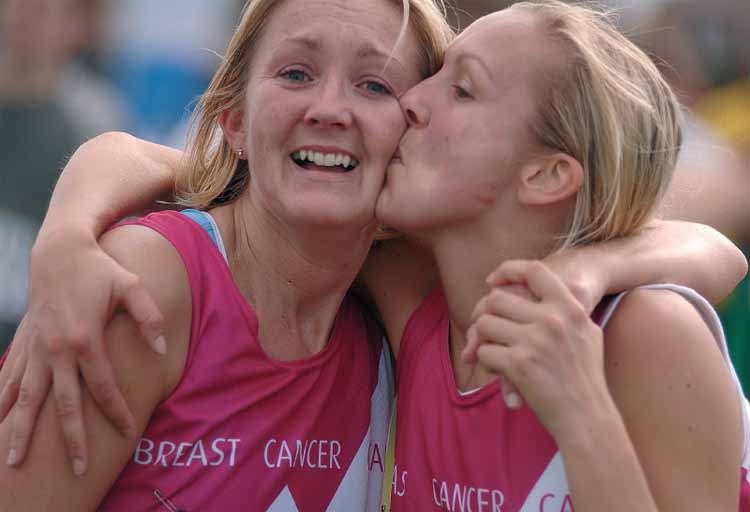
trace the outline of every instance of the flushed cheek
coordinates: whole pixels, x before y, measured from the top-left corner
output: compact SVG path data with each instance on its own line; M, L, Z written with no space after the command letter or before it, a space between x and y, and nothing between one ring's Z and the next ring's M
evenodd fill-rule
M406 129L406 122L399 106L394 100L392 105L376 110L369 111L367 115L369 119L368 127L364 135L366 143L369 141L370 151L375 155L377 155L377 159L387 164L395 152L402 137Z

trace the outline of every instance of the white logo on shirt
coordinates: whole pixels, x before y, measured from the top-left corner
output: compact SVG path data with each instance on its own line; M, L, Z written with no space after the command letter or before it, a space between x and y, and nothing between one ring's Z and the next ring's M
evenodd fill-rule
M188 467L194 464L204 466L213 466L228 465L234 468L236 461L237 446L241 439L214 438L211 442L200 440L193 442L182 442L162 441L156 442L147 438L141 438L133 456L133 461L140 465L161 465L165 467Z
M457 483L450 485L446 482L433 478L432 483L433 496L435 505L451 512L502 512L501 508L505 500L503 492L497 489L478 488Z
M284 440L271 439L266 442L264 450L264 460L267 468L299 468L322 469L341 469L338 458L341 453L341 445L339 441L333 440L297 440L291 443Z

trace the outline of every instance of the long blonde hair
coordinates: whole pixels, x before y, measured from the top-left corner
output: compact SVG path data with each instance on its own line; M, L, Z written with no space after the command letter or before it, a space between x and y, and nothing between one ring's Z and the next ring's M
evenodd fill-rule
M583 166L584 176L566 234L561 237L561 248L632 234L643 226L653 213L665 193L672 175L681 142L681 114L678 100L650 58L617 30L610 15L595 8L580 4L571 5L555 0L540 0L516 4L512 8L530 11L547 39L559 49L562 62L535 74L534 92L538 113L531 126L537 142L543 146L572 156Z
M179 203L185 206L203 208L228 201L236 197L248 183L249 173L247 160L239 159L223 136L219 120L223 112L241 106L247 85L248 71L255 47L271 15L282 0L251 0L244 7L239 24L229 44L225 55L208 88L199 101L193 116L188 157L188 173L179 180L176 194ZM436 72L442 64L442 57L454 34L446 21L444 4L431 0L403 0L404 20L396 45L400 44L408 29L413 30L420 47L421 57L421 76L426 77Z

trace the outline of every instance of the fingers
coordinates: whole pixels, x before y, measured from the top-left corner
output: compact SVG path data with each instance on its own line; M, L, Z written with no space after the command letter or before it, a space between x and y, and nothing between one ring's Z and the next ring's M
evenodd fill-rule
M521 330L516 322L495 315L490 313L481 315L472 325L467 333L467 344L462 353L462 356L466 362L471 363L476 362L476 352L480 345L484 343L490 343L507 346L519 341L523 335Z
M51 376L50 372L44 365L34 362L34 358L31 358L20 386L12 417L12 423L7 464L13 466L17 466L24 460L34 428L38 414L46 398L50 386Z
M103 413L113 425L124 437L129 438L136 437L136 424L135 419L129 408L125 399L119 389L110 361L104 351L99 351L79 356L78 360L83 378L92 397ZM71 424L71 446L85 439L83 428L78 429L77 424ZM70 383L80 394L80 384L77 380ZM96 346L101 347L101 342Z
M506 406L510 409L517 410L523 405L523 400L520 393L514 384L501 373L500 380L501 388Z
M122 292L118 302L128 311L138 326L140 332L148 342L154 352L161 355L165 355L167 351L166 341L163 334L163 316L145 287L141 285L138 279L131 275L123 281Z
M462 354L463 359L469 363L479 362L477 354L479 347L484 343L493 343L505 347L509 345L510 339L520 335L518 325L507 320L489 315L484 315L470 328L467 334L467 345ZM515 385L501 373L500 378L500 384L506 406L511 409L517 409L522 406L523 400Z
M8 370L10 375L5 385L0 393L0 422L4 421L8 415L17 399L27 364L27 352L21 345L14 345L14 348L18 347L20 353L12 365L8 365Z
M63 436L67 451L72 464L74 474L79 477L85 472L87 461L85 434L85 429L82 415L80 382L75 364L72 360L58 360L54 367L53 379L54 383L54 393L57 413L60 420Z
M504 263L494 272L488 276L487 282L493 285L522 284L526 285L532 294L544 302L559 302L573 304L580 307L580 304L558 276L551 271L545 264L537 260L512 260Z
M508 290L504 287L496 287L491 290L477 303L472 314L472 322L476 322L482 315L492 315L501 316L522 323L532 323L539 315L539 304L533 300L519 296L517 292Z
M504 376L506 380L512 381L514 376L514 369L511 363L511 349L505 346L490 344L482 344L477 351L477 359L479 363L492 372L500 374Z

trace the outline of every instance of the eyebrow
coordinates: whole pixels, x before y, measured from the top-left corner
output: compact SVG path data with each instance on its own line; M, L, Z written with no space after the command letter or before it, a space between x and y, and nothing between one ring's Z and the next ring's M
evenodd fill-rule
M478 56L474 54L470 53L461 53L456 59L457 64L464 64L468 61L476 64L482 69L484 73L489 79L493 76L490 70L482 59Z
M373 58L387 62L392 62L398 65L402 71L406 69L404 65L395 55L387 53L369 44L365 44L358 49L355 57L362 59ZM306 36L286 37L281 44L292 44L297 46L301 46L311 51L316 52L320 51L321 45L320 39Z
M304 36L299 36L297 37L293 37L285 38L282 42L282 44L292 44L304 47L312 51L318 51L320 48L320 41L317 39Z

